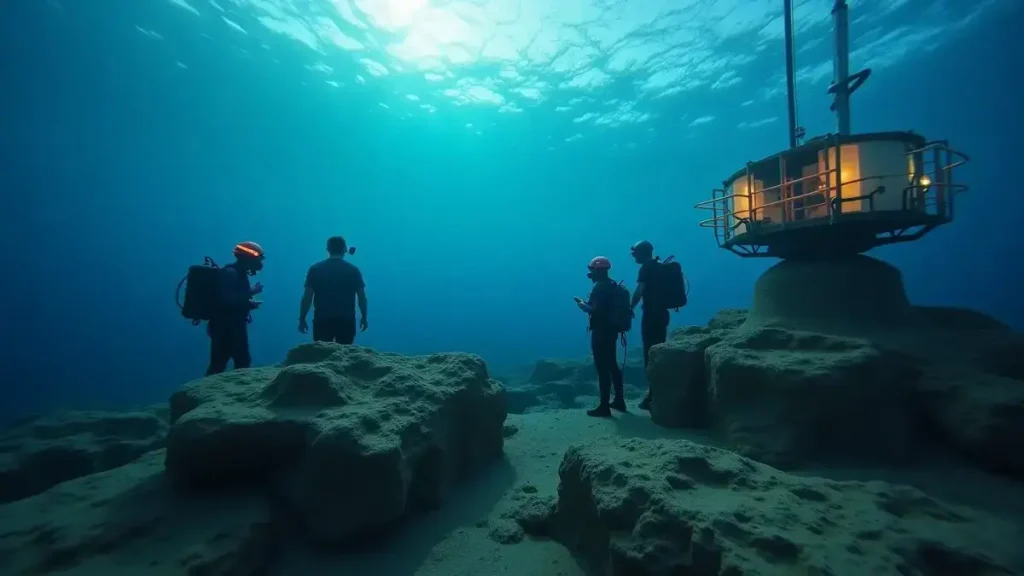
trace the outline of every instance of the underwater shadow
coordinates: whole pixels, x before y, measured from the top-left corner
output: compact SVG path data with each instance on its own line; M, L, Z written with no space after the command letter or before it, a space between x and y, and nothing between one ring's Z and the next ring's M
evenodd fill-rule
M360 539L336 552L319 551L305 544L294 542L282 556L273 573L285 575L301 574L305 576L348 574L399 576L411 575L421 568L434 548L460 528L471 527L487 517L516 481L516 472L505 456L464 481L455 485L446 500L435 510L410 514L399 525L377 537Z

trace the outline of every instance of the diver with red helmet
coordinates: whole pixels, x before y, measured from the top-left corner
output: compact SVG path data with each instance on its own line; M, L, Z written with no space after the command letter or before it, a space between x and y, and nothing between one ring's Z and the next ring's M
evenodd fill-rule
M575 298L578 307L589 315L589 326L593 358L599 381L600 404L586 413L595 417L609 417L611 408L625 412L626 408L623 387L623 374L617 360L617 347L619 335L623 332L620 319L616 318L620 292L623 288L609 277L611 264L607 257L597 256L590 261L587 275L592 281L594 285L589 297L586 301L579 298ZM615 395L614 402L610 398L613 387ZM625 305L628 314L628 290Z
M251 286L249 278L262 270L265 253L260 245L251 241L245 241L236 245L233 250L235 261L218 269L219 279L216 302L207 324L207 332L211 341L209 365L205 375L221 373L226 370L228 362L232 361L235 369L251 367L252 361L249 346L248 331L249 313L260 306L261 302L252 298L262 292L263 288L259 282Z

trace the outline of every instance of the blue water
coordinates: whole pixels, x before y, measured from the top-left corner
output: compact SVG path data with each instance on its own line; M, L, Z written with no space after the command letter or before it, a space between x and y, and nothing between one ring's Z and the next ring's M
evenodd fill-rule
M205 369L208 339L179 315L173 289L188 267L208 256L224 264L235 242L254 239L266 248L264 307L256 313L250 336L256 364L278 363L288 348L306 339L295 329L304 273L323 253L327 236L344 234L367 281L371 326L356 342L402 354L460 350L481 354L496 372L513 371L542 357L579 357L589 352L584 320L571 298L588 292L585 265L595 254L611 257L614 276L632 286L637 271L627 248L644 237L683 262L692 285L691 305L673 318L674 325L703 323L719 308L748 306L754 279L773 261L742 260L718 247L693 206L745 163L786 147L780 1L619 2L522 0L517 2L206 0L7 0L0 5L0 234L3 250L0 420L37 410L157 402ZM1020 152L1022 39L1015 23L1023 11L1014 0L863 2L851 6L852 70L871 66L874 75L853 98L854 130L911 129L950 143L973 158L957 177L972 187L957 203L957 221L916 242L871 252L901 268L913 302L972 307L1024 328L1019 279ZM812 136L835 129L826 89L831 76L829 1L797 2L800 122Z

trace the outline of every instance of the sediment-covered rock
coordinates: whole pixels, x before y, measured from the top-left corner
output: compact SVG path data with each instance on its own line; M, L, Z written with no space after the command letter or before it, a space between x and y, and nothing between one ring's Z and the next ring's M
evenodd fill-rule
M592 359L546 359L538 361L530 375L524 383L506 387L505 393L508 412L518 414L541 411L579 408L578 396L598 396L598 385L597 376ZM627 398L637 398L646 393L646 384L641 350L631 350L626 360L624 374L624 390Z
M724 336L723 332L700 327L686 327L673 332L665 343L651 347L648 371L652 396L650 411L652 420L659 425L672 428L683 427L704 427L708 425L708 373L705 362L705 352L708 347L719 342Z
M898 268L866 255L835 258L784 260L765 271L755 284L751 310L723 310L705 327L684 329L651 351L652 420L661 425L671 427L708 425L716 430L720 439L743 453L784 467L805 460L897 461L910 454L913 441L958 451L986 468L1022 477L1018 454L1024 421L1024 338L991 316L961 308L911 306Z
M904 356L876 349L868 341L774 328L735 331L706 350L709 379L710 410L715 429L739 453L778 466L791 466L808 462L899 462L907 458L912 449L911 396L918 371Z
M997 342L993 342L977 355L975 363L982 371L1018 381L1024 386L1024 335L1018 334L1006 334Z
M577 408L575 385L571 382L561 381L554 381L539 385L529 384L504 389L505 401L507 412L511 414L522 414L530 412Z
M249 483L269 483L302 522L316 543L337 544L355 535L386 528L409 511L437 506L454 483L501 455L506 412L500 384L489 379L483 360L467 354L437 354L420 358L381 353L363 347L315 343L296 346L281 366L239 371L192 382L171 398L171 428L168 436L167 469L177 486L194 489L222 488Z
M505 405L508 414L524 414L534 410L555 409L561 408L559 406L549 405L540 396L537 387L530 385L517 387L508 387L504 389Z
M593 575L620 576L815 574L842 576L879 575L1013 575L1024 570L1022 537L1016 526L984 514L939 502L913 488L879 482L844 482L793 476L732 453L683 441L627 439L609 436L571 447L560 464L558 497L552 522L532 521L530 525L548 531L584 559ZM543 504L525 502L542 511Z
M708 347L720 341L730 333L741 327L747 317L747 311L740 309L723 309L713 316L706 327L690 326L677 329L672 332L666 342L652 347L646 377L649 382L653 400L650 409L651 417L654 422L665 427L703 428L709 425L708 404L708 376L705 359L705 352Z
M918 414L924 421L925 433L943 439L959 453L985 469L1024 480L1024 383L1010 378L968 370L956 365L933 365L928 368L916 387L921 409Z
M0 503L10 502L38 494L61 482L114 468L130 462L141 455L164 445L167 426L166 420L155 410L142 409L132 412L72 411L26 419L18 425L0 434Z
M527 482L518 486L511 491L506 507L493 518L481 522L489 528L489 537L496 542L503 544L513 544L523 540L526 534L545 537L549 536L550 526L554 511L554 499L550 497L543 497L538 495L537 487Z
M579 377L579 371L583 362L576 360L572 360L545 359L537 361L527 381L529 384L540 385L550 382L565 381L576 381Z
M750 323L744 310L722 310L706 326L677 329L664 344L653 347L648 375L655 396L650 409L653 422L666 427L712 427L720 440L744 454L786 467L806 458L857 461L899 461L912 447L953 449L986 469L1024 479L1024 465L1018 455L1024 446L1024 338L1000 322L984 314L966 309L912 306L904 310L898 275L886 266L856 259L852 268L838 275L856 272L864 264L887 279L889 296L899 311L900 323L884 322L885 330L878 330L877 314L863 322L843 322L833 316L825 326L844 333L825 334L797 330L786 325L805 325L808 318L787 295L782 305L771 301L789 275L800 278L808 272L804 265L775 268L760 288L760 316Z
M157 449L124 466L63 483L35 496L0 507L0 574L59 574L63 575L128 574L265 575L275 554L277 541L268 504L263 499L234 493L221 494L208 498L186 498L176 495L164 478L164 451Z
M596 396L598 392L597 374L592 358L584 359L547 359L538 361L526 383L526 387L533 386L539 396L553 395L555 400L567 408L575 407L575 397L580 396ZM647 385L641 349L633 349L627 351L624 372L624 390L628 398L636 398L646 393ZM620 364L622 351L620 349Z
M707 328L714 331L719 331L724 330L728 331L736 329L743 325L746 320L748 315L748 311L744 309L722 309L713 316L707 324Z

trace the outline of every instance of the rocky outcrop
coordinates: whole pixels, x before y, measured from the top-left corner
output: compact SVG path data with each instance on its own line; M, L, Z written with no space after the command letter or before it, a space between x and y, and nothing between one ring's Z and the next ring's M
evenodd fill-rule
M126 574L265 575L276 550L269 506L262 499L234 493L224 493L212 498L197 499L177 497L164 479L164 450L158 450L144 455L132 463L86 477L65 482L43 493L0 508L0 574L61 574L65 575Z
M528 386L536 386L542 392L549 389L553 384L568 385L569 389L560 393L564 396L597 396L597 377L592 358L575 360L558 360L550 359L538 361L527 382ZM628 351L623 373L626 397L636 397L646 393L647 384L641 349L633 349ZM620 349L619 363L622 361Z
M1024 480L1024 413L1024 383L1001 376L966 370L955 365L932 365L916 385L917 400L920 404L919 421L928 435L942 439L962 455L985 469Z
M569 448L560 466L557 502L549 522L536 517L549 507L527 499L519 521L524 528L553 536L578 554L592 573L613 576L646 576L678 574L701 576L777 574L914 574L930 576L953 574L993 576L1019 574L1024 568L1018 528L993 517L934 500L916 489L879 482L844 482L793 476L732 453L683 441L624 439L610 436Z
M912 386L919 374L903 355L876 350L868 341L772 328L760 328L735 332L706 350L709 379L709 410L714 429L736 452L774 465L795 466L812 462L858 462L891 463L904 461L912 452L911 401Z
M714 315L707 324L707 328L713 331L719 331L723 330L728 331L734 330L743 325L747 318L748 314L747 310L741 309L723 309Z
M576 408L580 407L577 399L581 396L596 396L598 392L597 376L592 359L569 360L559 359L547 359L538 361L528 379L523 384L506 387L506 402L509 413L521 414L530 412ZM645 394L647 385L641 350L631 350L627 356L624 372L624 388L627 398L634 399Z
M708 426L708 376L704 356L708 347L721 341L724 333L701 327L686 327L673 332L664 344L651 347L648 374L651 384L652 401L650 411L652 420L662 426L674 428L693 428Z
M538 411L577 408L577 399L576 384L570 381L552 381L539 385L531 384L515 387L505 388L505 394L506 406L508 413L521 414Z
M898 462L922 448L939 447L957 452L986 469L1024 480L1024 465L1018 456L1024 443L1024 338L993 318L967 309L905 306L898 274L891 268L857 258L849 270L831 269L837 279L865 269L886 285L883 295L900 322L895 324L873 312L853 321L845 311L816 317L800 311L800 302L788 295L810 271L806 263L774 267L756 287L758 310L753 319L737 310L722 311L705 327L689 327L675 331L666 343L652 348L648 374L653 392L652 421L666 427L711 427L723 442L742 453L784 468L823 459L872 464Z
M280 366L231 372L191 383L171 398L171 420L166 459L167 470L176 486L190 490L228 489L255 483L268 485L301 522L313 542L335 545L353 537L389 527L406 513L439 505L453 485L502 454L505 410L501 387L489 378L483 360L467 354L437 354L418 358L380 353L362 347L315 343L296 346Z
M549 537L550 522L555 509L553 499L539 496L537 487L529 483L524 483L511 490L508 497L507 505L493 518L483 521L482 525L487 526L490 539L501 544L513 544L522 541L527 534Z
M164 446L167 427L166 419L154 410L141 409L133 412L76 411L26 419L0 436L0 503L10 502L38 494L61 482L108 470L128 463L145 453Z
M577 360L565 360L545 359L537 362L534 367L527 381L528 384L539 385L551 382L556 382L563 381L572 382L579 379L579 372L583 363Z
M708 375L704 356L708 347L719 342L731 332L742 325L746 317L746 310L726 309L716 314L705 327L690 326L674 330L664 344L656 345L651 348L647 374L653 399L650 410L652 420L662 426L674 428L701 428L709 425L708 402Z
M990 339L991 343L977 356L976 363L984 372L1000 376L1020 382L1024 382L1024 335L1009 333L997 338Z

